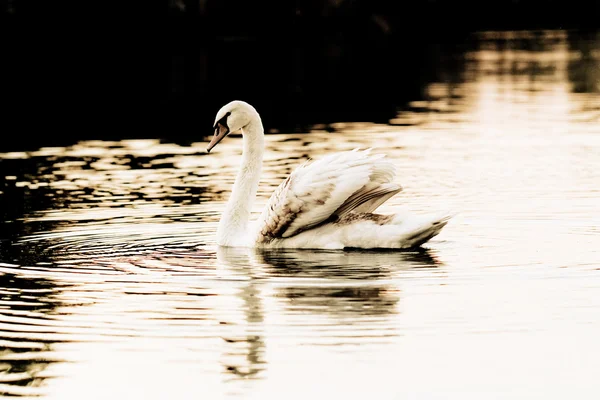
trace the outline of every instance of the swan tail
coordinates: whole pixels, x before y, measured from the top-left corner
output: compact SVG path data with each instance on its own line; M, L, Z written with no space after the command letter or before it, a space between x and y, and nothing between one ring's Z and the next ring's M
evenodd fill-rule
M439 234L444 226L448 223L450 217L446 218L447 219L439 220L434 222L423 226L419 229L413 232L409 235L403 239L407 247L411 248L420 246L427 242L431 239Z
M335 238L334 242L339 243L348 248L377 248L408 249L417 248L439 234L444 226L448 223L452 216L447 214L437 215L418 215L401 213L401 214L386 215L367 213L349 213L340 219L324 226L324 230L331 228ZM326 235L319 234L318 236L324 240Z

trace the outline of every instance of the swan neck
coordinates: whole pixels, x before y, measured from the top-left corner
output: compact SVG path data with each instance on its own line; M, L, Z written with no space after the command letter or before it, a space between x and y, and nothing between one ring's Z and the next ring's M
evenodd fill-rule
M218 244L224 246L246 246L248 241L248 223L258 188L262 167L264 147L264 135L263 128L260 118L256 118L242 129L243 137L243 151L241 164L229 199L219 224L217 235Z

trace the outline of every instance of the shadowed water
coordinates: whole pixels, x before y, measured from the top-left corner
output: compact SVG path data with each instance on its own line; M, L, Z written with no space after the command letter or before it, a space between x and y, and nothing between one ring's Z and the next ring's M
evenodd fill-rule
M400 110L387 124L343 123L313 127L310 133L268 135L264 170L255 210L257 214L274 188L306 158L359 147L385 152L396 165L403 191L380 208L384 214L398 208L417 213L453 210L460 213L419 252L344 251L255 251L217 248L213 235L237 171L242 139L228 137L209 155L203 140L187 145L150 140L81 142L68 146L0 154L0 204L3 216L0 255L0 394L63 400L84 398L205 399L327 398L593 399L600 395L600 121L600 41L596 35L577 40L565 32L527 33L488 33L477 35L474 50L454 55L451 63L440 65L439 79L426 86L424 98Z

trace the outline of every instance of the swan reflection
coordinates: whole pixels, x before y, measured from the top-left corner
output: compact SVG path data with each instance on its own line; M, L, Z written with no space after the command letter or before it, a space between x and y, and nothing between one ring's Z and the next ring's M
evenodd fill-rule
M360 324L360 318L375 316L389 316L397 313L397 304L400 299L400 290L393 278L403 270L417 267L436 268L439 263L426 250L408 253L388 251L318 251L314 252L298 251L274 251L270 250L257 252L257 258L270 267L271 276L285 280L277 295L288 300L288 312L300 313L305 312L324 313L337 320L352 319Z
M228 371L243 376L261 371L265 363L262 356L265 351L264 324L266 308L275 315L268 315L271 320L283 319L279 326L282 332L294 331L294 341L318 341L322 345L336 345L353 344L366 338L383 338L400 335L393 317L399 313L398 304L402 295L396 277L406 271L418 268L437 268L442 264L426 250L414 252L348 251L267 250L218 247L217 258L223 273L228 276L243 276L245 286L237 292L242 301L245 317L245 331L240 337L224 339L237 347L239 341L244 341L245 356L243 367L239 356L237 365L227 364ZM344 326L343 330L321 330L304 326L306 313L324 317L323 327ZM264 307L261 300L266 298L272 298L275 302L274 306Z
M226 372L232 374L232 379L254 377L265 368L264 354L265 350L264 327L264 308L262 302L260 283L252 275L252 265L250 255L246 252L239 249L219 247L217 251L217 258L222 267L233 269L236 274L241 274L244 278L248 278L245 283L239 286L235 295L241 302L240 308L243 314L242 319L232 320L228 313L223 313L224 317L220 319L220 324L225 326L221 337L227 345L221 362Z

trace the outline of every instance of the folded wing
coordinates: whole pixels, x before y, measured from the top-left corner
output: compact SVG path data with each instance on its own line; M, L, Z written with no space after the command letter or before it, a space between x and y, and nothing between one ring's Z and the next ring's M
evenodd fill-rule
M287 238L314 227L328 220L339 218L351 212L371 212L401 190L400 186L391 182L395 177L395 166L384 159L385 155L371 155L369 150L360 151L356 150L331 154L317 161L305 163L292 172L285 181L281 183L273 193L258 221L258 242L264 242L279 238Z

